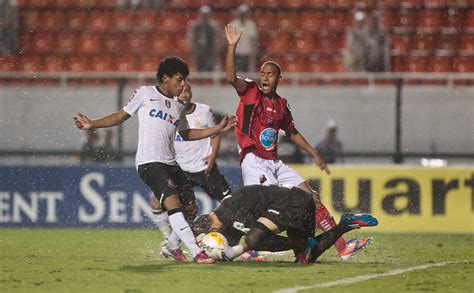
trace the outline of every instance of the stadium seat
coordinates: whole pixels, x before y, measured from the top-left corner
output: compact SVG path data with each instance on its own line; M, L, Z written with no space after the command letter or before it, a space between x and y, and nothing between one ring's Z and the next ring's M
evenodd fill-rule
M416 10L402 9L395 18L393 22L393 26L394 32L398 32L400 33L405 32L409 32L413 30L416 24Z
M77 1L71 0L51 0L51 2L54 7L64 8L68 7L67 8L75 6L76 2Z
M77 1L75 5L81 7L87 8L96 7L96 5L97 7L96 0L79 0L81 1ZM97 2L101 2L103 0L97 0Z
M114 64L113 59L110 55L106 56L103 56L97 55L92 57L91 67L92 71L114 71Z
M341 32L345 30L345 28L349 26L349 22L348 22L350 19L349 15L345 12L341 11L336 11L338 12L331 12L325 13L323 17L325 20L325 28L331 32Z
M458 34L440 34L437 39L436 44L436 49L454 53L457 47L458 41Z
M434 33L439 31L441 24L441 13L440 11L432 10L422 10L418 13L418 17L417 27L419 31L424 32Z
M74 54L76 50L77 44L77 37L76 33L69 33L65 32L67 33L58 33L56 38L56 42L55 53L58 53L64 55Z
M213 1L212 2L212 7L218 9L223 9L228 10L236 8L237 5L236 5L235 1L231 0L215 0Z
M405 57L404 57L395 56L391 58L391 68L393 72L401 72L405 71Z
M428 62L429 58L425 57L419 57L411 56L406 58L405 63L405 71L410 72L427 72L428 70Z
M410 47L411 36L408 34L395 34L391 36L392 50L392 55L397 56L405 56L408 54Z
M293 46L290 47L289 50L294 52L304 54L308 54L315 50L314 49L315 35L311 32L296 31L294 34L293 39Z
M438 8L445 7L447 5L448 1L449 0L425 0L424 3L425 6L431 8Z
M135 57L125 56L120 56L115 58L115 69L116 71L125 72L132 71L136 71L136 62Z
M275 23L275 14L271 12L265 11L258 11L254 13L254 15L253 19L256 23L257 27L260 32L264 32L273 29L277 29L273 26L275 26L274 21Z
M97 7L110 8L115 8L117 5L117 0L99 0L101 1L97 1Z
M459 55L464 56L474 56L474 34L465 34L460 36L460 44L458 52L459 52Z
M18 69L18 70L23 71L31 72L40 71L42 70L42 61L41 57L37 56L20 56L19 60Z
M277 13L276 18L277 24L278 22L278 28L276 29L290 31L295 29L297 25L297 14L293 12L280 12L282 13ZM274 17L274 21L275 23L275 19Z
M78 52L86 54L94 54L98 52L101 48L101 34L93 34L86 32L81 34L80 35L78 41Z
M442 19L443 19L441 26L443 31L447 33L455 33L462 30L465 13L463 10L452 8L450 8L443 11L443 15Z
M50 53L55 45L55 41L54 34L52 33L36 32L38 33L34 33L32 37L33 51L41 54Z
M112 23L112 28L113 28L120 31L129 31L133 26L134 18L131 12L127 10L118 10L114 12L112 19L113 25ZM138 14L135 19L137 22L142 20ZM151 26L153 26L156 24L152 21ZM138 27L140 27L139 24Z
M329 0L309 0L308 2L308 6L314 8L327 8Z
M422 51L426 52L427 55L431 55L432 52L434 47L434 35L430 34L418 34L413 37L413 38L411 42L411 50L415 50Z
M91 30L99 32L103 32L110 28L111 26L111 22L110 15L108 12L100 11L96 11L92 10L88 15L87 22L87 28Z
M81 31L83 30L85 26L85 22L87 21L87 15L86 13L82 11L78 11L70 10L67 14L67 20L66 24L68 29L78 30Z
M120 54L129 49L123 44L125 44L124 37L124 35L120 33L115 33L109 34L111 33L107 34L102 35L102 47L104 51L103 53Z
M161 34L159 35L153 35L150 43L151 53L152 56L160 56L168 54L172 51L175 45L174 43L174 39L173 35L167 34Z
M304 11L298 15L298 29L300 29L307 32L315 32L319 31L322 26L322 14L321 12L313 11Z
M65 70L66 69L65 66L64 58L59 56L47 56L44 58L43 65L44 65L43 68L45 71L54 72L60 72Z
M330 55L339 53L340 49L342 49L344 46L345 39L344 34L339 34L323 32L322 33L317 35L316 37L315 48L318 53L323 54Z
M223 29L233 18L233 16L231 13L227 12L223 12L217 11L219 12L215 12L212 14L213 18L217 23L219 27ZM192 24L192 21L191 22Z
M451 57L434 57L430 59L429 70L431 72L450 72L452 67L452 62Z
M400 6L406 8L418 9L422 7L424 3L424 0L401 0L400 2Z
M466 32L470 33L474 33L474 9L469 9L471 10L468 10L465 20L466 20L465 26L464 27Z
M458 72L473 72L474 70L474 57L455 57L453 61L453 71Z
M156 12L152 11L141 11L141 10L136 12L135 19L135 26L138 30L147 31L153 29L155 25L156 21Z
M24 31L26 31L30 32L39 30L41 22L40 13L38 10L20 10L19 12L20 22L21 26Z
M7 55L5 56L0 56L0 71L14 71L18 70L18 65L19 61L17 56L11 55Z
M333 0L328 2L330 8L343 9L348 9L352 7L353 1L354 0Z
M90 61L88 57L82 56L72 56L67 58L66 59L66 68L70 71L89 71L90 69Z
M142 57L138 59L137 69L138 71L147 72L151 72L155 73L157 69L159 62L159 58L147 57Z
M46 10L41 16L41 29L52 31L59 31L63 29L66 23L66 14L64 11L60 10Z
M291 8L297 8L304 7L308 6L308 2L311 2L311 0L289 0L287 1L282 1L284 2L279 4L281 5L278 7Z
M166 3L167 7L174 8L191 8L192 6L192 0L167 0Z
M259 4L255 4L259 7L263 7L268 8L278 7L279 3L279 1L277 0L261 0L257 2Z
M277 53L285 52L288 50L290 42L291 42L291 37L289 33L285 31L273 31L268 34L269 40L268 38L268 43L264 44L264 45L268 52Z
M385 7L392 8L399 8L401 4L401 0L382 0L380 4Z
M178 12L169 12L163 11L158 14L157 19L157 24L159 28L159 31L163 32L174 33L185 29L182 25L182 13Z
M394 20L396 17L396 11L389 10L385 9L380 12L381 17L382 21L383 24L388 31L392 28Z
M329 63L327 58L322 57L318 55L311 55L308 59L308 64L307 68L309 72L318 73L324 72L328 72L330 71L329 67Z
M282 66L282 70L286 72L304 72L308 71L307 68L307 61L305 55L297 54L284 54L280 60L281 66Z
M150 37L145 33L129 33L126 38L125 43L125 48L127 48L127 51L133 53L138 54L142 54L149 50L148 41Z

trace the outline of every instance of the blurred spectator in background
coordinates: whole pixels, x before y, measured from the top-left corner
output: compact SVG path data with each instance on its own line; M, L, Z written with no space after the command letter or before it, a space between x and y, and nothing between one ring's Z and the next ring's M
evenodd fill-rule
M344 61L346 68L350 71L366 71L366 61L368 46L367 47L368 39L368 33L367 27L365 24L365 14L361 11L357 11L354 15L354 19L353 26L349 30L347 34L347 46L344 53Z
M370 72L381 72L390 71L390 51L389 36L385 28L382 23L378 11L373 11L370 18L368 22L368 32L367 49L366 70Z
M223 46L222 37L223 33L218 25L211 17L211 10L209 6L202 6L199 10L200 16L190 27L187 34L188 46L193 56L198 71L210 72L218 69L220 56Z
M257 27L255 23L249 16L250 10L248 5L242 4L237 8L238 17L230 23L239 31L243 32L239 45L236 49L236 54L235 58L236 66L236 70L240 72L253 72L255 68L258 50L258 32Z
M113 133L111 129L106 129L105 141L102 146L99 145L100 137L96 129L88 129L86 133L86 141L81 148L80 155L80 160L81 164L93 162L102 162L114 160L117 158L116 153L112 146Z
M13 0L0 0L0 55L5 55L13 53L17 53L18 49L18 27L19 29L18 20L17 8Z
M341 141L337 137L337 123L333 120L328 120L326 127L325 136L321 141L316 144L315 148L319 153L322 158L328 163L343 162L343 146Z

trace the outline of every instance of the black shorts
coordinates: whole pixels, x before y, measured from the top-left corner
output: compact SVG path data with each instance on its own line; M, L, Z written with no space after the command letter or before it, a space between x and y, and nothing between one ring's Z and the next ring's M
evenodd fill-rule
M205 174L204 171L193 173L188 172L184 171L192 185L200 187L214 200L220 201L226 196L231 193L229 186L225 178L219 171L217 165L214 166L209 174Z
M173 195L179 195L182 206L186 206L191 203L195 203L195 197L193 189L184 172L178 165L169 165L157 162L140 165L138 167L138 173L141 180L147 184L151 189L160 202L160 206L166 197Z
M315 220L314 216L315 212L315 208L314 203L311 197L305 196L299 197L298 193L294 193L286 202L276 202L270 205L266 211L261 216L268 219L278 226L281 231L286 231L290 234L296 235L300 235L300 237L307 237L314 236L315 226Z

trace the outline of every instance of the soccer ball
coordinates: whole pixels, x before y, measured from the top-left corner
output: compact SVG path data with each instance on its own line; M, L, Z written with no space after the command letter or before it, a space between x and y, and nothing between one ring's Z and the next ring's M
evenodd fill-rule
M221 233L215 232L210 232L202 237L199 241L198 244L209 257L216 260L222 260L222 254L224 253L225 249L228 245L227 239Z

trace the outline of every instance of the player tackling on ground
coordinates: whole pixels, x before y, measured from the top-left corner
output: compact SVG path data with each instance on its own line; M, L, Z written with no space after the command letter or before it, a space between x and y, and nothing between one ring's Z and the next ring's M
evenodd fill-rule
M243 187L235 191L224 199L212 214L199 216L192 225L193 230L197 236L214 231L222 233L227 239L229 244L222 256L225 259L231 260L249 250L280 251L293 250L298 263L312 263L338 239L345 233L354 229L362 227L376 226L379 221L369 214L346 214L342 216L339 224L327 231L315 237L315 221L314 217L315 207L312 196L300 188L294 187L290 189L273 185L269 186L254 185ZM286 231L288 237L281 236L276 234ZM238 244L240 239L245 234L245 240L242 244Z
M163 209L167 211L168 216L171 226L192 255L195 262L202 263L210 263L214 262L200 249L192 232L183 214L178 188L184 175L176 162L173 144L177 128L184 139L201 139L230 129L234 123L233 119L226 117L215 127L204 129L188 129L185 116L180 114L184 113L185 105L181 100L173 98L180 95L189 72L187 64L178 57L168 57L161 60L157 70L157 86L141 86L134 92L126 105L120 110L104 117L92 120L86 116L79 113L74 118L76 126L80 129L102 128L115 126L122 123L133 115L138 113L139 131L138 144L136 156L136 164L139 176L151 189L158 198Z
M228 183L217 167L216 160L220 145L220 136L219 134L199 140L184 140L178 132L174 144L177 162L186 176L188 183L183 186L183 190L180 194L182 199L185 198L187 203L191 199L195 200L193 186L200 186L213 200L220 201L231 192ZM181 101L185 102L187 106L185 112L189 128L194 129L199 129L217 126L211 108L207 105L200 103L192 102L192 94L191 85L186 81L183 89L179 97ZM180 243L178 236L169 229L169 223L167 219L167 214L159 209L159 203L156 197L151 197L151 204L154 214L154 221L163 233L166 240L162 248L162 254L167 257L171 257L180 261L185 261L186 257L179 248ZM186 220L194 220L197 210L195 203L187 205L195 208Z
M243 32L237 33L234 27L229 24L225 29L228 46L226 58L226 73L228 82L235 88L240 99L236 114L238 118L238 125L234 128L238 144L244 185L251 185L256 184L269 185L276 184L280 185L297 186L311 193L316 205L315 221L319 229L326 231L336 226L336 222L321 202L319 194L311 188L302 176L278 159L277 147L278 133L280 129L285 131L286 135L299 147L308 153L320 169L330 174L329 168L317 152L296 129L287 100L276 93L278 82L282 78L280 66L276 62L270 61L265 62L260 69L259 84L251 80L237 77L235 66L235 50ZM368 244L371 238L365 238L361 240L352 240L347 243L341 238L334 243L341 258L345 260L349 258L355 253Z

